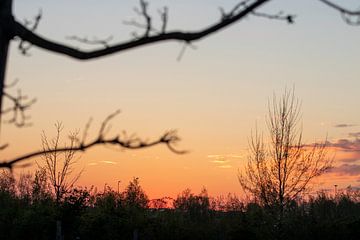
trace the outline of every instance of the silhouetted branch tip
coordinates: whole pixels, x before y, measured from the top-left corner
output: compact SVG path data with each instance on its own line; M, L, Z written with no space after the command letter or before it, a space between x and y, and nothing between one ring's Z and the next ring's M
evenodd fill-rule
M360 11L358 10L350 10L343 7L330 1L326 0L318 0L323 3L329 7L334 9L338 11L341 15L343 19L347 24L356 26L359 25L360 25Z
M2 96L10 102L10 106L5 108L1 112L2 115L12 113L12 117L10 119L5 121L6 123L13 124L18 127L22 127L29 126L32 124L27 122L27 121L30 117L26 115L26 111L36 102L35 98L29 100L27 96L22 94L21 90L18 90L16 96L15 96L11 94L4 90ZM16 81L5 87L6 88L7 88L15 86L18 81Z
M99 133L99 139L102 138L105 133L107 127L109 122L119 114L122 112L119 110L118 110L108 116L103 122L100 128Z
M296 15L288 14L284 14L281 10L279 13L275 14L262 13L256 12L255 11L251 13L255 16L260 17L261 17L273 20L280 20L285 21L290 24L293 24L295 19Z
M168 8L166 7L164 7L163 10L159 10L158 12L161 18L162 23L161 32L161 33L165 33L166 31L166 29L168 21Z
M6 143L6 144L1 145L0 147L0 151L4 150L5 149L10 145Z
M30 30L28 31L35 32L39 25L40 21L42 17L42 9L39 9L39 13L36 15L32 21L30 20L24 19L24 26ZM29 56L31 55L27 52L31 49L32 45L32 44L26 41L24 41L21 37L20 40L18 47L19 51L25 56Z
M185 54L187 48L189 47L193 50L197 50L197 46L194 45L190 42L186 42L188 41L184 42L179 53L178 58L177 56L177 61L181 61L183 57Z
M160 142L162 142L166 143L167 147L173 152L179 154L184 154L188 152L189 151L183 150L178 150L172 145L175 145L181 140L177 134L177 130L172 130L165 132L165 133L160 140Z
M161 21L161 26L160 30L156 29L152 24L152 17L149 15L148 10L149 3L145 1L141 0L140 1L140 9L136 7L134 8L134 12L145 20L145 23L140 23L133 19L129 21L123 21L123 24L133 26L138 28L145 29L145 32L142 37L138 37L140 36L135 32L132 33L132 36L136 39L144 38L148 38L149 37L151 33L155 33L157 35L161 35L166 33L166 31L168 20L168 8L166 7L162 8L164 9L159 9L158 11Z
M11 88L15 86L19 81L19 79L17 78L15 79L14 80L14 81L8 84L4 84L4 89L9 88Z
M224 8L220 7L219 8L221 15L221 21L228 20L226 19L231 19L233 17L241 11L247 8L250 1L251 0L246 0L242 1L237 4L228 12L225 11Z
M107 48L111 45L108 43L113 40L113 36L109 36L108 38L104 39L99 39L95 37L94 37L91 39L90 39L86 37L81 37L83 38L73 35L75 36L70 36L66 37L66 39L71 40L77 41L81 43L93 45L103 45L105 49L106 48Z

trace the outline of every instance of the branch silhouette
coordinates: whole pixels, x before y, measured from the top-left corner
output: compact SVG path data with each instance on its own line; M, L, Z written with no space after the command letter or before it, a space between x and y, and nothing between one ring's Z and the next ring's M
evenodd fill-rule
M104 39L99 39L94 37L93 39L90 39L86 37L81 37L83 38L74 35L72 36L66 37L67 39L76 41L87 44L94 45L102 45L106 48L110 47L109 46L109 42L113 39L113 36L109 36L108 38Z
M187 151L180 151L175 148L176 143L180 141L176 130L171 130L167 131L159 138L155 140L149 142L141 139L135 136L136 135L127 136L125 131L122 136L119 134L113 137L106 137L106 133L110 126L109 123L112 119L120 113L120 111L117 111L107 117L102 123L97 137L93 140L89 142L86 140L90 126L91 121L86 125L82 139L76 138L73 146L57 147L56 149L48 148L39 151L35 151L15 158L13 159L0 161L0 168L7 168L11 170L15 165L20 163L31 158L37 157L56 152L65 152L69 151L76 152L83 152L93 147L100 145L111 145L120 147L126 149L140 149L162 144L166 145L170 151L179 154L183 154Z
M24 25L29 28L30 31L35 32L39 25L40 21L42 17L42 10L40 9L38 14L34 17L33 21L32 21L25 19L24 21ZM23 39L20 38L20 41L18 47L18 48L22 55L28 56L31 55L27 52L31 49L32 46L33 45Z
M345 13L351 15L360 15L360 11L359 10L357 11L350 10L346 9L345 8L330 1L326 0L318 0L321 2L332 8L341 12L341 13Z
M188 43L201 39L227 27L245 17L270 0L257 0L250 4L248 0L240 2L229 14L224 13L220 21L201 30L197 31L176 31L166 32L166 27L168 19L167 10L163 12L162 17L163 24L160 33L153 35L150 34L152 28L151 19L147 11L148 3L143 0L140 0L141 8L138 13L144 16L146 21L145 25L140 25L145 27L145 34L141 37L96 50L90 51L84 51L59 43L49 40L36 34L30 29L13 19L10 22L13 36L16 36L23 40L28 42L35 46L54 52L72 57L77 59L84 60L96 58L120 52L138 47L155 43L173 40Z
M340 12L342 17L347 24L352 25L360 25L360 10L358 10L356 11L347 9L339 5L327 0L319 0L319 1L332 8ZM350 17L356 17L358 18L354 20L353 18Z
M11 106L10 106L6 108L1 111L1 115L9 114L12 113L12 117L8 120L6 120L6 123L13 124L18 127L22 127L29 126L32 124L27 122L30 117L26 115L26 111L36 102L36 98L29 99L28 96L22 94L21 90L20 89L17 91L17 95L12 94L7 91L3 90L2 96L9 101ZM17 84L18 80L17 79L12 83L10 84L5 86L5 89L11 88Z
M275 20L280 20L285 21L290 24L293 24L294 22L294 18L297 16L290 14L284 14L281 10L280 12L276 14L272 14L256 12L252 12L252 15L259 17L268 18L266 19Z

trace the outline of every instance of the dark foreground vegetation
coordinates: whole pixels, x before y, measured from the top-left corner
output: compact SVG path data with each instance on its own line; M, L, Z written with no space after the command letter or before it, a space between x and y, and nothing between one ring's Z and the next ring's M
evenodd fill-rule
M46 180L45 172L38 171L33 178L31 175L22 175L15 181L11 174L5 172L1 173L0 184L0 239L55 239L60 230L57 224L61 223L61 238L66 239L215 239L360 239L360 194L349 189L342 193L338 193L336 197L321 193L314 197L307 197L306 201L302 199L292 202L286 206L281 215L275 206L269 207L260 206L254 202L245 202L233 195L223 197L209 198L205 189L199 194L193 194L187 189L174 200L168 198L149 200L135 178L123 191L118 192L108 188L103 191L98 192L92 188L72 188L67 192L57 202Z

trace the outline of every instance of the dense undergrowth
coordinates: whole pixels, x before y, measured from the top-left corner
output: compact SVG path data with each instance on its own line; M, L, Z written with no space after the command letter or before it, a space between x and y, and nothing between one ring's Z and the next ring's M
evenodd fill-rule
M149 200L147 196L142 189L137 179L132 180L123 192L117 192L109 188L99 192L91 188L72 188L69 192L63 193L61 200L56 201L46 180L41 172L37 172L34 178L29 175L24 175L15 181L10 174L2 173L0 179L0 239L55 239L57 230L57 224L61 223L61 232L63 239L167 239L220 239L360 239L360 211L359 194L355 191L348 190L333 196L322 193L292 202L286 206L281 215L276 206L269 206L265 207L250 201L245 202L233 195L214 198L208 197L205 189L199 194L193 194L190 190L186 190L173 200L168 198Z

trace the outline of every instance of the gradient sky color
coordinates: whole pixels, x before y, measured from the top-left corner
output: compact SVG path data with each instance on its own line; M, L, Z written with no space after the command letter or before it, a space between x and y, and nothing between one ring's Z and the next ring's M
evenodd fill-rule
M173 196L188 187L197 192L205 185L211 195L216 195L241 192L237 177L237 170L246 162L247 142L255 123L264 130L268 99L274 93L281 93L285 87L295 86L297 96L302 102L302 119L304 141L308 143L327 138L336 150L337 168L318 181L324 188L337 184L341 187L360 185L360 144L356 133L360 132L359 89L360 27L350 26L343 22L339 13L314 0L279 0L271 2L260 10L264 12L275 13L281 10L297 15L295 25L290 25L284 22L259 18L251 16L214 35L195 43L196 50L188 48L180 61L176 61L183 44L175 42L161 43L86 62L75 60L35 48L30 49L31 57L23 57L17 49L17 42L12 43L7 76L8 83L17 78L23 92L39 100L30 111L33 127L20 129L8 125L3 127L2 140L10 143L10 147L3 154L7 157L41 148L40 136L43 130L50 136L55 133L54 125L55 121L62 121L65 126L63 137L65 141L67 131L83 128L90 116L95 119L89 136L94 136L102 120L117 109L123 110L113 123L113 132L125 130L145 138L157 138L167 129L177 128L182 139L178 148L189 150L188 154L176 155L161 146L139 151L127 151L99 147L81 155L79 169L84 166L85 170L78 185L94 185L100 188L107 184L115 188L119 179L123 188L132 177L138 177L150 197ZM137 1L95 1L15 0L16 19L32 18L41 8L44 15L37 32L48 38L77 46L88 47L66 39L70 35L104 38L114 36L113 42L131 39L131 32L141 30L122 24L124 20L138 19L132 8L137 5ZM220 20L219 6L229 9L238 2L217 0L195 1L186 0L176 1L151 1L150 9L155 17L157 9L165 5L169 7L169 29L195 30ZM347 1L349 7L357 6L358 1Z

